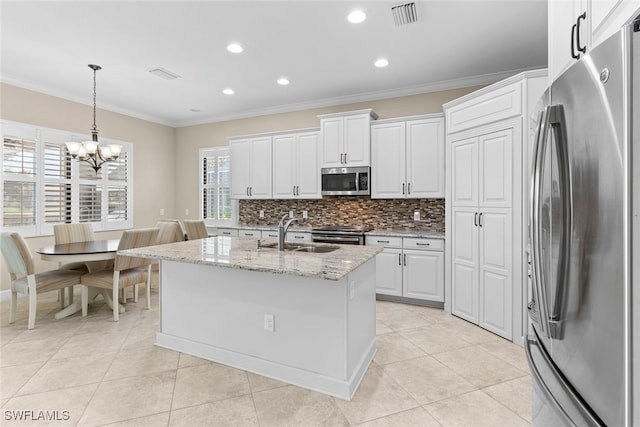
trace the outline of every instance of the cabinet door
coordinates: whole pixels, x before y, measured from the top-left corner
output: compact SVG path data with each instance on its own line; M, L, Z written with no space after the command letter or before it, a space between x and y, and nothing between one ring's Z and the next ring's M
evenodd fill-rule
M406 154L407 196L411 198L441 198L445 196L445 186L444 119L428 119L424 120L410 121L406 123Z
M513 178L512 174L513 166L513 158L512 154L514 138L512 129L503 130L480 136L478 140L479 154L479 205L482 207L486 206L497 207L511 207L512 203L512 190Z
M251 164L251 177L250 194L251 198L267 199L272 197L272 141L271 137L264 137L252 139L252 144L251 155L252 159Z
M479 307L478 297L479 287L479 255L477 219L478 213L477 208L452 208L451 219L451 260L452 264L451 275L452 299L452 313L471 322L478 323Z
M296 179L295 181L297 161L296 156L296 137L294 133L289 135L278 135L273 137L273 198L278 199L294 198Z
M452 142L451 150L451 178L452 206L472 206L476 207L478 203L478 158L477 137Z
M408 297L428 300L433 301L444 302L444 252L429 251L409 250L405 249L403 254L404 274L403 280L404 292L404 296Z
M513 259L512 246L513 238L511 209L487 208L480 211L479 221L480 259L480 314L479 325L507 339L512 340L512 302L513 282L512 263Z
M329 118L321 120L322 167L338 167L342 166L343 152L343 117L338 117L336 118Z
M297 146L297 186L296 193L297 197L306 199L317 198L321 198L321 187L319 161L318 155L319 151L319 136L318 132L303 133L298 135Z
M367 114L360 115L348 116L344 117L344 150L347 166L370 166L370 116Z
M249 197L248 190L250 186L251 166L251 141L247 139L248 140L236 140L230 142L231 170L231 197L235 199L246 199Z
M376 293L397 296L402 296L402 249L386 248L376 256Z
M371 198L402 198L406 197L405 167L406 163L405 148L405 122L395 123L375 125L371 127L371 149L372 153L371 184Z
M578 16L587 11L587 0L565 0L561 1L550 1L548 4L548 63L549 85L576 60L571 55L572 50L571 43L572 29L573 25L577 23ZM590 43L590 21L591 17L587 15L587 19L581 20L579 37L581 46L588 46ZM573 52L578 55L577 46L578 40L574 40Z

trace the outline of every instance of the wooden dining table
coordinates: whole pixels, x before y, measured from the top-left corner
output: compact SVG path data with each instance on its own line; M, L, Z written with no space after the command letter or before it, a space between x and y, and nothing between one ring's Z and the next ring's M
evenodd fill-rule
M114 259L116 255L119 243L119 239L112 239L108 240L99 240L52 245L43 247L36 250L43 260L62 263L85 262L90 273L104 268L105 264L99 261L108 261ZM53 316L57 319L61 319L82 310L82 304L80 299L76 298L66 307ZM101 294L109 308L113 307L112 297L110 292L105 289L90 288L89 289L89 301L91 301Z

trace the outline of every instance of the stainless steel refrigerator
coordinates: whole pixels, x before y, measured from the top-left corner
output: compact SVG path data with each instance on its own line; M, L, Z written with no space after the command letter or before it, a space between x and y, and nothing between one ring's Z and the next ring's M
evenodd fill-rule
M531 282L528 309L531 325L525 347L533 379L533 426L595 425L620 426L640 426L640 57L640 21L636 19L635 25L628 25L574 64L555 81L543 97L544 107L540 113L535 142L530 204L529 243Z

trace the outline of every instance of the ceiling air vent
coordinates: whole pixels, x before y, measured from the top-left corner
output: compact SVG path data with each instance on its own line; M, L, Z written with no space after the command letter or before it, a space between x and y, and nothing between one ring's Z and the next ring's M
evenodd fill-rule
M150 73L156 76L166 80L172 80L180 77L180 76L167 70L160 67L159 67L149 70Z
M396 26L407 25L418 21L418 16L415 2L410 2L396 5L391 8L392 13Z

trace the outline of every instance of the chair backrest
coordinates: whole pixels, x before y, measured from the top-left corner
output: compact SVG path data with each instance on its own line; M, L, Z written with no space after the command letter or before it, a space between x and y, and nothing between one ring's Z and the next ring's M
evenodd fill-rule
M58 224L54 225L54 236L55 244L63 244L90 241L95 241L95 236L91 224L87 223L79 223L77 224Z
M156 226L159 230L158 236L156 244L163 244L176 242L184 240L184 234L181 230L179 224L175 222L159 221Z
M208 232L205 225L204 221L200 220L184 220L184 225L186 230L187 238L188 240L192 240L204 238L208 237Z
M154 227L152 228L144 228L128 230L124 231L119 243L118 250L130 249L155 245L159 230L160 229ZM145 258L116 255L114 265L114 269L120 271L142 266L149 265L152 261Z
M181 237L180 241L182 241L186 240L186 233L185 228L182 221L178 219L162 219L158 221L161 222L172 222L177 224L179 228L180 234L181 232Z
M23 237L18 232L2 232L0 239L0 248L7 265L9 272L12 276L12 280L16 276L21 277L29 275L34 273L34 267L33 258L29 249Z

